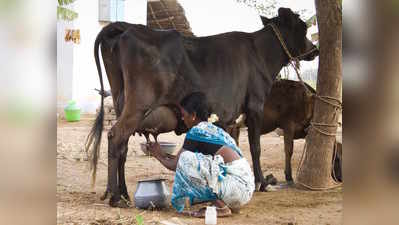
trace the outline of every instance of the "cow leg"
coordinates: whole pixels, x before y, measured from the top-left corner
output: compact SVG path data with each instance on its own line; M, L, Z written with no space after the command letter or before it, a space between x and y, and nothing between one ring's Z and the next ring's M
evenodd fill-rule
M121 77L114 75L116 76L108 76L108 80L114 84L110 86L115 87L111 89L114 106L114 108L117 120L118 120L121 115L123 109L124 103L124 92L119 90L123 90L123 85L124 84L120 83L122 79ZM110 182L108 178L106 191L104 193L100 198L103 201L107 199L107 198L111 193ZM107 76L108 74L112 74L114 73L119 75L120 74L116 71L110 72L107 71ZM105 68L108 69L107 65ZM107 63L106 60L105 63Z
M261 150L260 146L261 122L259 122L262 118L261 119L260 113L251 113L252 115L249 114L247 122L248 128L248 136L250 145L250 149L253 165L254 174L256 187L260 186L259 192L260 191L264 191L266 187L266 183L265 185L263 185L265 182L261 168L260 161L260 156Z
M108 179L106 191L104 193L100 198L100 200L104 201L105 200L107 199L108 195L109 194L110 194L109 180Z
M115 207L122 207L120 208L129 207L126 201L121 200L121 194L122 194L120 189L122 180L118 179L120 176L124 176L124 170L122 173L122 169L124 169L124 162L126 159L126 144L130 136L134 133L134 129L136 128L137 124L136 120L129 120L122 116L118 121L111 129L108 134L108 188L111 194L111 198L109 202L110 206ZM129 123L130 121L134 121L136 123ZM122 185L125 186L125 184Z
M339 182L342 182L342 144L336 141L336 143L334 147L333 158L334 161L332 162L333 164L333 168L332 175L333 179Z
M122 152L121 156L119 160L117 173L118 175L119 192L124 198L126 200L129 202L131 201L129 196L127 190L125 179L125 171L124 173L125 164L127 156L128 146L128 141L124 143L121 145ZM107 188L104 194L100 199L102 200L106 200L109 194L111 194L111 192L110 183L108 179Z
M292 171L291 164L291 160L293 152L293 144L294 134L294 130L290 128L286 128L285 130L284 128L284 140L285 160L285 169L284 174L285 172L285 178L288 184L293 184Z
M127 190L125 182L125 165L127 153L127 146L128 142L127 142L122 145L122 152L126 151L125 155L124 156L124 161L122 156L120 159L121 161L117 164L121 167L118 168L118 172L119 180L121 180L123 185L122 187L120 182L119 186L119 190L121 194L122 194L124 198L130 201L129 195L127 194ZM101 201L102 201L106 200L109 194L111 194L110 181L108 178L107 187L107 188L104 193L101 197ZM109 166L108 169L109 171Z
M129 196L128 193L125 180L125 164L127 156L128 148L128 139L122 146L122 153L120 159L118 171L119 185L119 190L121 195L127 203L128 204L130 204L130 200L131 201Z
M120 161L118 164L118 175L119 181L123 181L121 182L119 182L119 188L120 192L124 197L126 199L130 201L130 199L128 195L126 186L125 181L124 170L124 166L126 159L128 147L128 141L126 141L121 147L124 154L124 155L121 156ZM102 201L106 200L109 194L111 194L110 181L109 179L108 179L106 191L104 193L100 198ZM108 166L108 170L110 169Z
M115 125L108 134L108 185L107 189L108 189L111 195L111 198L109 202L110 206L115 207L119 206L118 204L120 201L120 193L118 185L118 169L120 161L119 160L121 156L121 150L122 144L120 140L121 140L121 136L120 132L116 131L118 130L113 128L117 127Z
M104 193L100 198L102 201L106 200L109 195L112 194L111 187L111 183L109 178L110 176L110 162L111 164L110 157L110 143L108 146L108 178L106 191ZM119 180L121 180L121 174L119 173L120 169L123 169L123 182L124 180L124 163L123 161L123 166L122 168L118 168L122 165L122 161L118 162L118 166L117 173L119 177ZM127 142L126 142L120 146L123 153L125 150L127 155ZM122 189L119 184L120 193L124 193L122 191ZM108 133L108 141L110 137L110 133ZM125 161L126 159L126 154L125 156ZM120 160L123 158L121 156ZM125 195L124 197L126 197ZM126 190L126 187L125 188Z
M115 186L118 182L119 181L115 178L118 174L118 173L120 162L115 162L119 156L119 152L118 147L113 146L110 141L111 140L113 136L113 132L109 130L108 135L108 173L107 186L106 190L102 196L99 198L103 201L107 199L109 195L111 196L116 193L115 190L116 190ZM121 149L125 148L123 147L125 146L121 145ZM109 178L113 177L112 178L112 179ZM114 185L113 187L111 186Z
M124 197L128 196L125 182L124 165L126 160L127 150L127 145L129 137L133 135L139 123L143 116L143 112L130 113L135 111L131 109L133 111L124 111L118 121L111 129L108 134L108 175L109 189L111 193L111 198L109 202L110 206L115 207L129 207L128 203L121 199L121 193ZM120 187L123 187L121 191Z

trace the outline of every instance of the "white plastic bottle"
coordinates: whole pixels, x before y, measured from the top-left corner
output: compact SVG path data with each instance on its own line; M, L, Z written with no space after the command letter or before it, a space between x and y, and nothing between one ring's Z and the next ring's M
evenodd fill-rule
M212 206L208 206L206 209L205 216L205 224L208 225L216 225L217 223L217 214L216 207Z

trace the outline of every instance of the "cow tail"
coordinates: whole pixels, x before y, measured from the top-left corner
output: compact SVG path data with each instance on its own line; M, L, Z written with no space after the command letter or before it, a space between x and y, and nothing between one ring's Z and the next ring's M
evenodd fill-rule
M101 140L103 128L104 112L104 96L105 95L101 94L101 102L100 109L90 132L87 137L85 146L85 150L89 158L90 165L90 169L92 173L92 187L95 186L97 166L100 152ZM102 41L103 31L101 31L98 35L95 41L94 48L94 55L98 73L101 87L101 92L99 93L104 93L104 90L102 74L99 57L99 46ZM91 147L92 151L89 151Z

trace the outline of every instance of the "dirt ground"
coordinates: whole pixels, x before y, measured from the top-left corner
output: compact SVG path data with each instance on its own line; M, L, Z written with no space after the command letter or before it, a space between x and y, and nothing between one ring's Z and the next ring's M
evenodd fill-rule
M182 216L176 213L174 209L170 207L161 211L142 210L134 208L122 209L108 207L108 202L101 201L100 197L106 189L107 163L106 152L107 146L106 133L103 134L100 160L97 173L97 180L95 188L91 188L87 161L83 150L84 140L90 129L94 116L84 116L80 122L69 123L61 119L58 120L57 137L57 224L135 224L139 214L144 220L144 224L204 224L204 219L191 218ZM343 197L342 188L322 192L316 191L307 191L289 188L264 193L256 192L250 202L242 208L240 213L227 218L218 218L218 224L342 224L342 201ZM138 144L146 139L137 135L130 138L128 156L126 164L126 181L130 196L133 200L137 181L149 177L162 177L167 179L168 187L172 188L174 174L161 166L159 162L143 154ZM265 175L272 173L280 182L284 182L284 162L283 139L273 132L261 137L261 144L262 148L261 159L262 169ZM294 152L292 163L294 180L305 140L296 140L294 146ZM240 137L240 146L246 158L251 162L247 132L243 130ZM175 142L180 147L184 139L184 135L176 136L173 132L160 135L157 140Z

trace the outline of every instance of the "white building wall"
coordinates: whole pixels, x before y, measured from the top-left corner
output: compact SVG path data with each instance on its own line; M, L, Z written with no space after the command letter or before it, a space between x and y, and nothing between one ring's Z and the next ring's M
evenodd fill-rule
M72 22L67 22L60 20L57 23L57 107L58 111L62 111L63 106L64 107L68 100L72 99L73 92L72 88L73 74L73 52L74 45L70 42L67 43L64 41L65 29L74 25Z
M106 23L99 22L98 17L99 8L98 0L78 0L73 5L73 10L79 14L77 19L65 26L57 26L57 58L59 66L57 66L57 85L58 91L57 98L58 102L57 106L59 113L66 104L69 99L75 99L84 113L93 113L100 102L100 96L92 89L100 87L99 79L94 59L94 42L98 33ZM125 13L124 21L139 24L146 24L147 10L147 0L125 0ZM64 42L65 27L72 29L80 29L80 44L75 44L71 42ZM103 66L102 67L104 85L107 90L109 86ZM60 21L58 24L64 23Z

